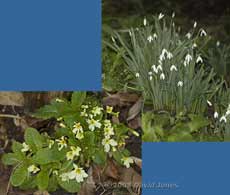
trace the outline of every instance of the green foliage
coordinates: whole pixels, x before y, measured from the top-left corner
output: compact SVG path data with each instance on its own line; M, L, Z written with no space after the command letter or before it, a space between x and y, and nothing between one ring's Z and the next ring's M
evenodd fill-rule
M57 127L56 132L52 135L42 134L34 128L26 128L24 138L26 142L22 143L14 141L12 147L12 153L4 154L1 161L6 165L10 165L14 166L10 181L12 185L24 189L36 188L42 190L54 191L60 187L71 193L75 193L79 191L82 184L88 176L86 172L89 167L93 164L106 165L107 160L115 154L120 157L113 158L123 165L128 166L121 158L129 158L130 153L125 150L125 140L128 136L128 132L135 133L135 131L130 129L121 124L113 124L108 118L115 116L119 114L114 112L112 107L102 108L97 101L90 101L85 92L74 92L70 101L57 99L44 107L39 109L35 115L44 118L49 118L53 117L57 119Z
M205 141L223 141L224 137L219 134L212 127L212 121L206 117L199 115L195 114L183 115L172 116L168 113L159 113L147 112L142 115L142 119L143 135L142 137L143 141L152 142L164 141L171 142L182 142Z

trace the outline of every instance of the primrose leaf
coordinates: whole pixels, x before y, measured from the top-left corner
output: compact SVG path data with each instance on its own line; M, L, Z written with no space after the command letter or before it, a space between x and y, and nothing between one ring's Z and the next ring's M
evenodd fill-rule
M22 156L16 153L7 153L9 154L4 154L2 158L2 160L3 164L8 165L14 165L20 163L22 160Z
M22 144L14 140L12 144L12 151L15 153L21 153L21 149L23 148Z
M67 191L71 193L74 193L79 192L81 185L79 182L78 184L76 180L62 181L62 179L60 178L58 178L58 182L61 187Z
M51 148L45 148L38 150L38 151L34 156L33 158L34 162L42 165L48 164L53 162L57 162L64 159L65 157L66 151L67 150L63 149L60 151L59 151L55 148L49 149Z
M39 190L46 190L48 188L49 182L49 171L45 169L43 169L38 173L37 178L37 183Z
M82 105L86 98L86 92L73 92L71 99L71 104L73 108L78 108Z
M106 154L104 151L105 150L101 150L97 149L96 148L95 153L93 157L93 161L97 164L103 164L101 165L105 164L107 155Z
M49 179L48 191L51 192L52 192L56 191L58 187L58 183L57 179L55 175L52 175Z
M38 149L42 148L44 140L43 138L37 130L33 128L27 128L25 132L24 139L25 137L25 142L33 149Z
M26 166L20 165L19 167L15 168L15 169L12 174L10 178L10 181L12 185L16 187L21 185L26 179L28 175L28 171Z

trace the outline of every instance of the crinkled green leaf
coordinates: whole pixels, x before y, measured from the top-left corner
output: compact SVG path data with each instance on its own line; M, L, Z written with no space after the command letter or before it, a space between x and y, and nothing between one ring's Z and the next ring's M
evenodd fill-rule
M25 141L31 148L35 150L35 149L39 149L42 148L44 141L44 139L36 129L32 128L27 128L25 131L25 136L24 134Z
M61 178L58 178L58 182L61 187L67 191L71 193L74 193L79 192L81 185L79 182L78 184L76 180L62 181Z
M73 108L78 108L82 105L85 100L86 96L86 92L73 92L71 100L71 104Z
M22 159L22 155L15 153L7 153L9 154L4 154L2 158L2 160L3 164L8 165L15 165L21 162L22 162L23 158Z
M17 187L18 186L22 185L28 175L28 171L26 166L21 165L17 167L16 167L11 176L10 179L12 185Z
M43 169L38 173L37 178L37 185L40 191L41 190L46 190L48 188L49 182L49 170L45 169Z

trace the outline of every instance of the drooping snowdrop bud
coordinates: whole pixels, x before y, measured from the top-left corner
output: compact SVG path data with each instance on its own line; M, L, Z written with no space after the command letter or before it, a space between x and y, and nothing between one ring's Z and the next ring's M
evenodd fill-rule
M214 118L217 119L219 115L218 116L218 112L214 112Z
M170 68L171 73L173 71L177 71L177 67L174 65L173 64Z
M197 24L196 20L193 25L193 28L196 28Z
M135 74L136 78L139 78L141 76L139 75L141 74L137 73Z
M176 17L175 16L175 12L172 13L172 18Z
M197 44L195 43L193 43L192 48L193 49L197 47Z
M152 76L149 76L149 77L150 82L153 78Z
M132 34L131 30L129 30L129 31L129 35L131 38Z
M165 77L164 73L161 73L160 78L162 80L166 79L165 78Z
M217 47L221 46L220 45L220 41L217 41L216 44Z
M203 59L200 57L202 56L198 56L196 60L196 63L200 63L198 62L203 63Z
M143 21L144 26L148 25L147 24L147 19L145 17Z
M159 21L160 20L164 17L164 14L160 13L158 17Z
M191 34L189 31L185 36L189 39L190 39L192 35Z
M149 73L148 71L148 75L152 76L150 75L154 74L150 71Z
M207 104L210 106L212 106L212 103L208 100L207 99Z
M115 39L112 35L111 38L114 44L115 43L116 43Z
M178 87L182 87L183 86L183 82L181 81L180 80L177 84Z
M201 36L206 36L207 34L204 29L201 29L200 36L203 37Z

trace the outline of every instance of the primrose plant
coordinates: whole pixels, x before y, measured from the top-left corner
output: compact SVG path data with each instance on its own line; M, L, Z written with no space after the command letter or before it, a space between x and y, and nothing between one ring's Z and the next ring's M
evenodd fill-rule
M206 43L207 38L207 33L202 29L197 30L197 23L195 22L192 29L188 32L183 37L173 22L174 14L170 20L165 19L165 15L161 14L157 17L153 17L153 21L149 21L145 18L142 26L124 31L114 31L112 35L112 42L103 42L122 56L131 75L133 75L133 83L130 87L135 90L141 91L142 92L146 102L152 104L154 110L159 111L168 111L172 113L182 113L186 112L195 113L202 113L207 107L207 100L211 99L221 85L221 81L215 81L214 78L215 74L212 69L207 69L204 64L199 45L200 42Z
M53 135L49 135L46 133L40 134L35 128L28 128L25 132L25 142L21 143L14 141L12 148L12 153L5 154L2 159L4 164L14 166L10 181L13 186L17 186L23 189L36 188L40 190L55 191L60 187L71 193L79 191L83 182L87 179L88 175L87 171L93 164L106 165L107 159L112 158L120 164L129 168L133 161L130 156L129 151L125 149L125 141L128 137L130 132L138 136L138 133L133 130L128 128L123 124L113 124L111 120L112 116L118 116L119 113L114 112L112 107L107 106L106 108L101 107L95 100L90 100L86 97L86 93L80 92L74 92L71 101L57 99L50 104L38 110L35 116L41 117L46 119L53 117L57 119L58 123L57 129Z

